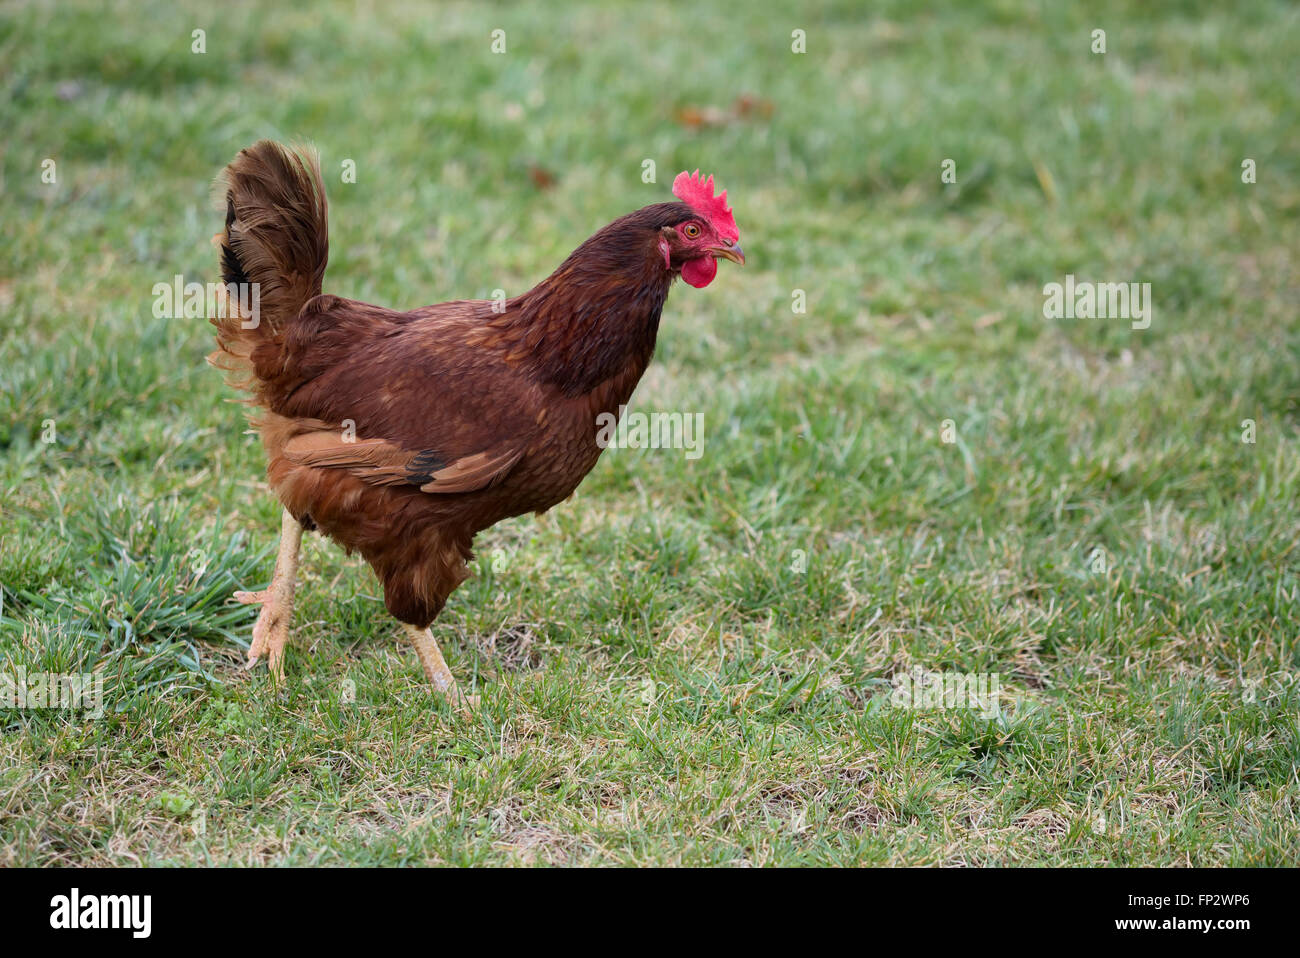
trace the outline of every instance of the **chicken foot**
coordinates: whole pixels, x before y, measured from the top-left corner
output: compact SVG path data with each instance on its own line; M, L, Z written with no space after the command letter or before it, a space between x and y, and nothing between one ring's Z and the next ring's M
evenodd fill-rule
M272 581L266 590L255 592L235 592L234 599L245 604L261 604L262 608L254 627L246 668L252 668L265 655L269 654L268 665L272 677L279 683L284 679L283 660L292 618L296 580L303 527L286 508L282 514L281 538Z
M462 712L466 712L478 702L477 696L465 695L461 690L454 676L447 665L439 647L430 630L405 623L403 625L409 640L414 646L427 679L432 686Z

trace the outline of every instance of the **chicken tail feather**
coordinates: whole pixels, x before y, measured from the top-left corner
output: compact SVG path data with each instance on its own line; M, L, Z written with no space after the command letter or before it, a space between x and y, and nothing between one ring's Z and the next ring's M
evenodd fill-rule
M278 374L283 368L284 335L307 301L320 294L328 258L327 205L316 152L308 148L291 149L266 139L242 150L217 179L216 191L225 211L225 229L214 238L220 247L220 269L227 292L225 307L211 320L217 329L217 350L208 357L212 364L227 371L229 384L253 393L255 403L270 405Z

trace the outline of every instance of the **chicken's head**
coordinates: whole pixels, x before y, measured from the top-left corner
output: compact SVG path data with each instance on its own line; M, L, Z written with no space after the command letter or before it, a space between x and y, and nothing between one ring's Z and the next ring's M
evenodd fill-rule
M663 227L660 233L659 247L667 269L680 269L682 277L689 285L699 288L706 286L714 279L717 271L717 257L722 257L743 265L746 258L738 242L739 232L730 207L726 204L726 190L715 197L713 177L702 178L697 170L693 175L683 171L674 179L672 193L689 208L692 215L673 225Z

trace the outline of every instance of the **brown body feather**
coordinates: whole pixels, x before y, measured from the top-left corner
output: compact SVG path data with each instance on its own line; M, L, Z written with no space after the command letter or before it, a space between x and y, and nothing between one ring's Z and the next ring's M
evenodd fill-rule
M320 293L328 253L325 197L315 159L265 141L241 152L224 174L228 226L220 238L224 280L260 283L261 314L255 327L238 315L216 320L218 349L210 358L263 409L252 417L267 450L269 483L291 514L365 557L384 584L386 606L399 620L424 628L466 576L474 534L505 518L550 508L570 495L599 458L597 416L626 404L652 356L661 310L673 277L655 246L660 230L692 215L682 203L658 203L617 220L585 242L547 279L495 312L488 301L453 301L404 313Z

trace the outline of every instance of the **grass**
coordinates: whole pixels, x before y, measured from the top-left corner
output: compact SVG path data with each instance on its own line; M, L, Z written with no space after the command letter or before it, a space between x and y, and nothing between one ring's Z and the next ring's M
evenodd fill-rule
M1048 3L857 3L620 5L337 4L319 11L196 4L8 4L0 16L3 227L0 233L0 657L9 670L98 673L104 680L105 717L55 710L0 710L0 864L855 864L1276 865L1300 861L1298 614L1300 136L1294 66L1300 16L1290 4L1102 3L1089 13ZM321 149L333 214L328 291L401 307L527 288L605 221L666 196L677 169L712 169L729 191L750 263L703 290L675 287L636 409L704 413L705 451L609 450L570 503L482 535L473 577L434 626L454 669L483 696L479 714L462 720L429 693L364 564L309 536L286 690L241 669L253 613L228 597L268 581L278 520L258 444L204 356L212 339L205 321L153 318L153 283L215 279L209 182L239 148L263 136L310 139ZM1042 287L1065 277L1152 284L1154 321L1045 319ZM891 705L891 685L910 671L998 674L1000 714ZM943 160L956 160L957 184L940 182ZM1090 52L1095 28L1107 30L1107 53ZM791 53L793 29L806 30L807 53Z

